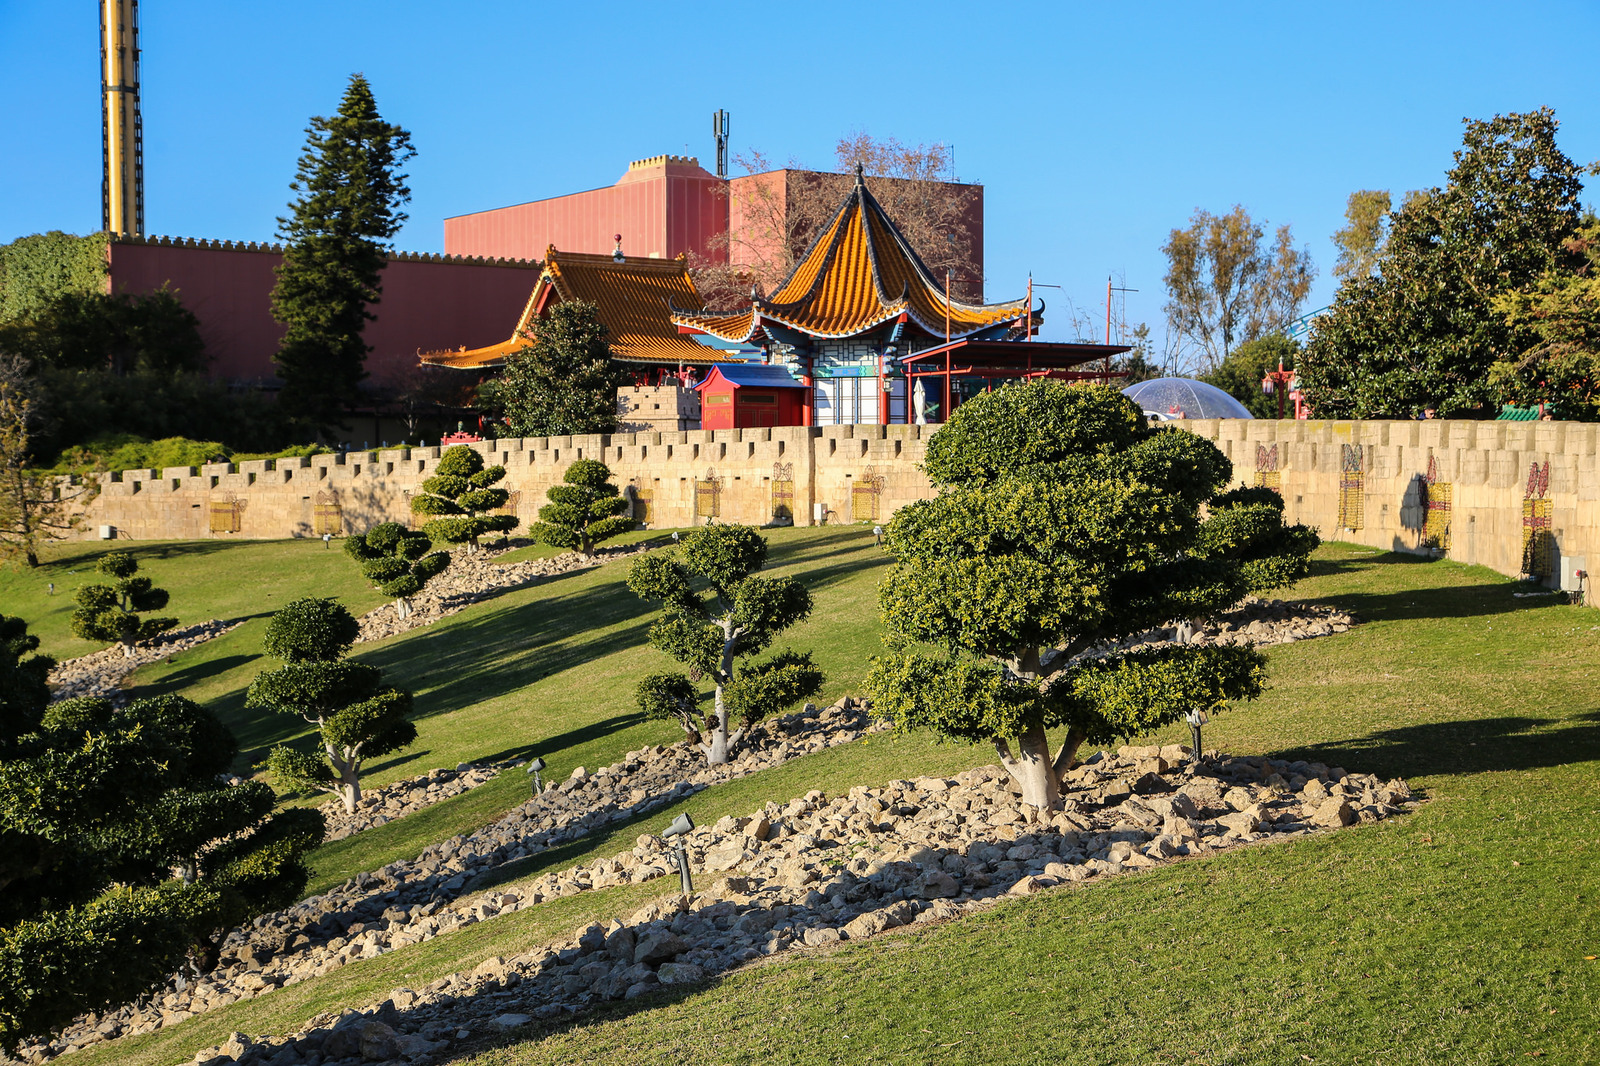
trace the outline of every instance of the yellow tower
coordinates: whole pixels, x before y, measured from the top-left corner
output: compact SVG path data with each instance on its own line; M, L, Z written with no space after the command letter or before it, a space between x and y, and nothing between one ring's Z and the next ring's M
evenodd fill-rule
M142 131L139 104L139 49L137 19L138 0L99 0L101 17L104 176L103 183L103 228L114 235L144 236L144 203L142 173Z

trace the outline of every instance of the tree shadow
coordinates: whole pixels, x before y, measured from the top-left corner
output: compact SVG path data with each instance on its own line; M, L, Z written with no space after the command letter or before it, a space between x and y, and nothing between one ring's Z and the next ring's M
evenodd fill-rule
M1513 595L1519 586L1498 582L1484 582L1475 584L1408 589L1381 593L1343 592L1307 598L1304 602L1329 604L1354 613L1364 621L1388 621L1451 617L1478 617L1527 611L1558 605L1562 601L1559 596L1542 597L1520 600Z
M209 680L261 658L261 654L236 654L229 655L183 667L155 681L136 685L129 690L129 695L134 699L174 694L181 695L184 689Z
M1600 760L1600 711L1592 711L1568 719L1511 716L1421 724L1382 730L1363 737L1317 743L1283 753L1286 758L1320 761L1331 766L1357 767L1385 778L1537 769Z
M572 728L560 733L531 740L523 744L512 745L495 752L480 756L477 761L483 763L494 763L509 760L526 759L579 746L642 723L646 719L641 712L614 716Z

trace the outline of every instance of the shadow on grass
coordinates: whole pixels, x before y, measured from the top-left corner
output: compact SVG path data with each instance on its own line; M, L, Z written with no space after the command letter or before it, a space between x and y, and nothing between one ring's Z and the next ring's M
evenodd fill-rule
M526 743L507 747L495 752L479 756L477 761L481 763L494 763L507 760L526 759L536 755L544 755L582 745L639 724L645 720L642 712L615 716L580 726L555 735L533 739Z
M1518 599L1512 595L1520 586L1502 582L1486 582L1477 584L1421 588L1379 593L1349 592L1311 598L1308 602L1330 603L1355 614L1364 621L1388 621L1451 617L1478 617L1526 611L1557 605L1559 596Z
M1600 711L1592 711L1574 718L1557 719L1513 716L1422 724L1378 731L1365 737L1320 743L1286 752L1286 756L1323 762L1331 766L1357 767L1385 778L1539 769L1600 760Z
M211 679L261 658L260 654L237 654L223 656L179 669L152 683L136 685L129 691L132 698L140 698L181 693L183 689ZM186 651L179 655L188 655Z

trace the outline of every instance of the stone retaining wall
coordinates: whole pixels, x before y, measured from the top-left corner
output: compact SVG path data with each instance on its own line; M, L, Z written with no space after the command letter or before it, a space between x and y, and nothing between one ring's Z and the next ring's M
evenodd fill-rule
M1389 549L1438 553L1514 575L1527 572L1553 585L1560 580L1564 556L1569 569L1587 569L1584 559L1600 559L1600 426L1574 423L1198 420L1171 424L1214 440L1233 461L1238 480L1281 490L1291 519L1318 526L1323 535ZM510 439L476 444L491 462L506 465L511 510L528 522L572 460L590 458L606 461L633 503L635 518L659 529L719 521L751 523L885 522L897 507L933 492L920 467L933 426L847 425ZM85 512L83 536L93 538L104 524L133 539L276 538L362 531L383 520L410 521L409 500L439 461L438 447L112 473Z

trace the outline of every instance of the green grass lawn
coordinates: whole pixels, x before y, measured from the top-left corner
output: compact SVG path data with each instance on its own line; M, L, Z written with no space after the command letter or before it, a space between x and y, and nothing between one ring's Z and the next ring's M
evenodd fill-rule
M1355 608L1368 623L1341 636L1272 649L1273 686L1263 699L1218 717L1206 732L1208 747L1306 756L1409 780L1431 798L1419 812L1384 824L1172 865L1147 874L1007 903L982 916L741 972L704 988L642 999L483 1053L485 1066L567 1061L732 1063L1001 1062L1261 1062L1503 1063L1538 1052L1552 1062L1599 1062L1600 955L1597 779L1600 762L1600 612L1511 595L1516 586L1485 570L1330 544L1295 594ZM658 883L584 894L487 922L153 1034L81 1053L85 1061L148 1066L180 1062L232 1032L288 1032L321 1010L372 1003L398 984L416 985L627 911L664 890ZM847 746L709 790L648 819L653 827L686 808L698 821L747 812L766 800L990 762L990 752L913 735ZM846 646L826 654L862 658L875 644L871 591L879 571L870 552L856 570L818 584L819 616L833 596ZM628 848L638 824L620 826L500 871L506 884ZM861 552L821 530L784 544L776 561L822 569ZM444 805L365 836L413 823L406 847L440 838L450 823ZM569 686L609 675L603 657L566 668ZM463 822L493 814L491 785L458 800L484 803ZM374 865L381 849L343 857L349 869ZM517 610L510 596L472 612Z

